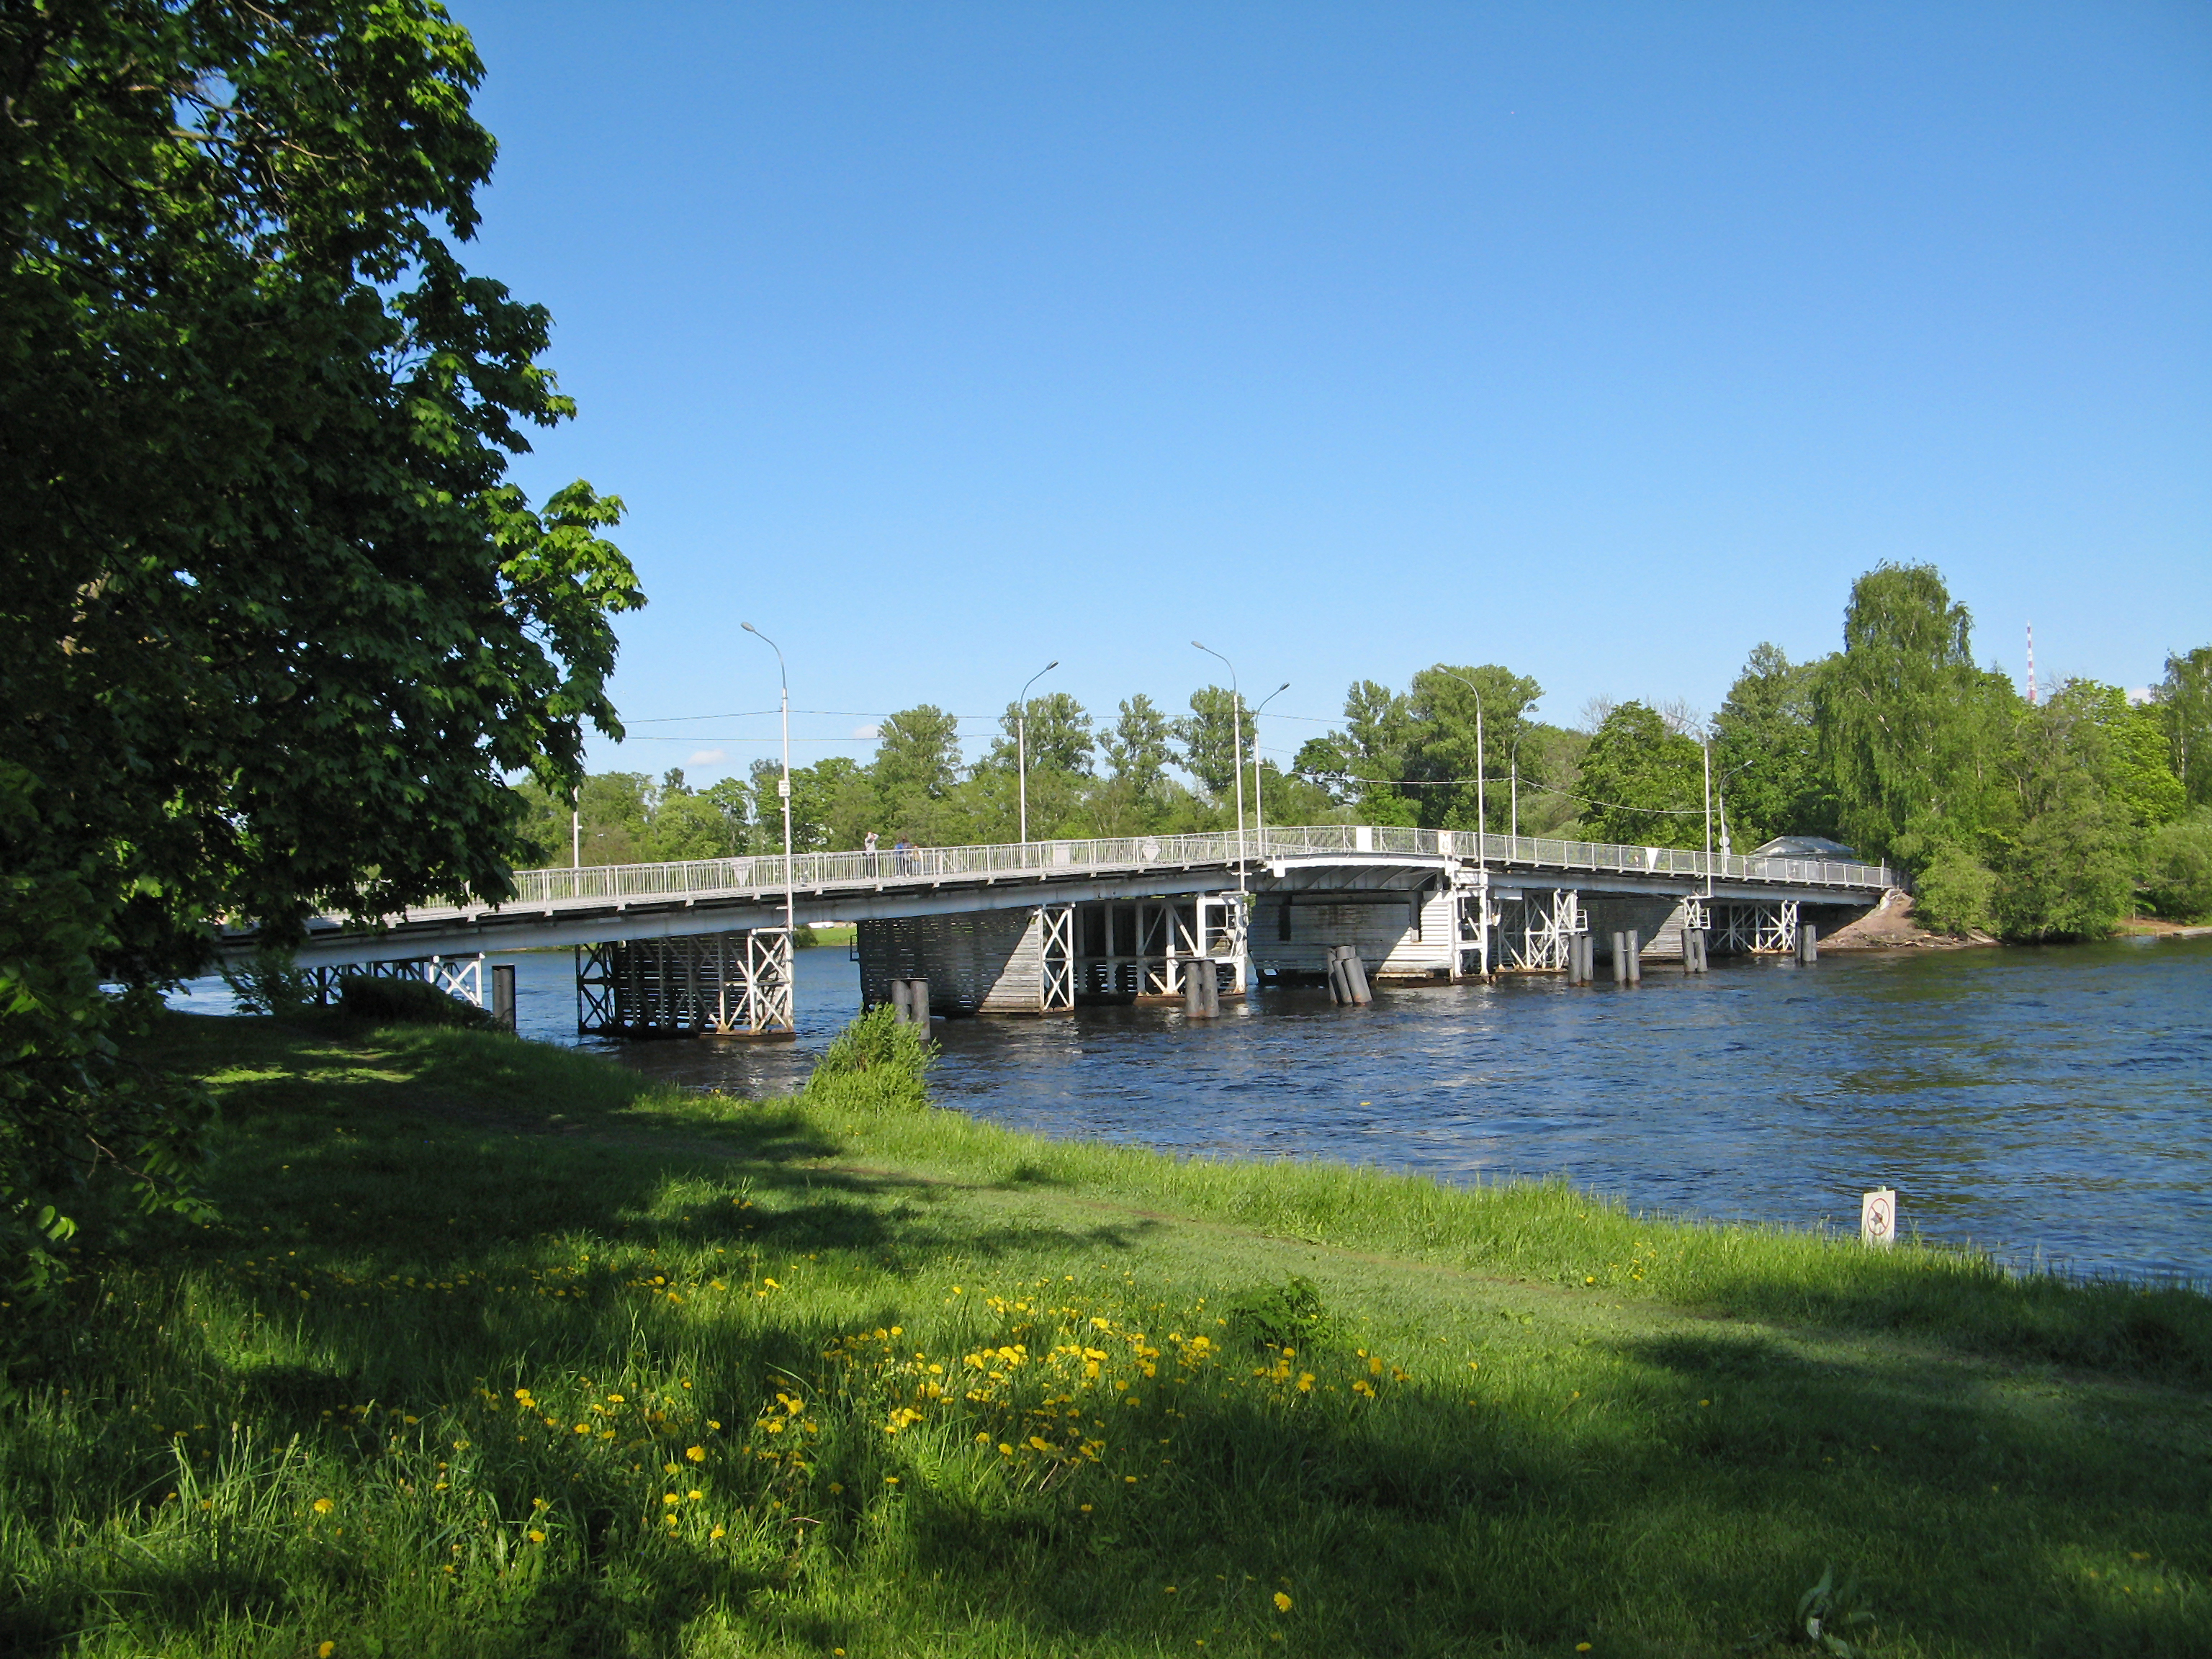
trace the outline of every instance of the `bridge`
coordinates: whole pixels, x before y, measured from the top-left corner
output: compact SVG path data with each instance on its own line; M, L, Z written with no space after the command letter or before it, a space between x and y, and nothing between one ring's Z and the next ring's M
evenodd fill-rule
M1322 982L1332 957L1349 948L1378 979L1456 979L1507 972L1562 972L1613 954L1612 938L1633 933L1641 955L1698 963L1707 952L1788 952L1814 929L1863 914L1900 881L1884 866L1395 827L1328 825L1201 833L538 870L517 872L518 894L502 903L416 908L372 928L325 916L312 922L297 960L328 980L346 971L417 975L480 1002L488 953L563 946L576 949L580 1030L627 1034L787 1035L793 1028L790 918L800 926L855 925L865 1003L892 1000L894 980L927 980L932 1012L1050 1013L1083 1004L1184 997L1191 975L1212 975L1218 994L1241 996L1252 981ZM252 931L226 932L219 948L235 957L254 948Z

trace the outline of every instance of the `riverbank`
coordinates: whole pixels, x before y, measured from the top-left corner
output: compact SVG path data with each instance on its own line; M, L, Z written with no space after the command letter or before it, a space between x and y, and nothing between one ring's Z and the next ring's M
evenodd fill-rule
M10 1651L402 1654L1685 1653L1778 1640L1826 1565L1856 1575L1873 1652L2181 1651L2207 1620L2212 1306L2197 1294L2008 1279L1968 1257L1907 1248L1886 1255L1774 1231L1647 1223L1557 1184L1459 1189L1337 1165L1218 1163L1021 1135L843 1085L758 1104L676 1092L592 1057L487 1035L175 1017L168 1056L210 1076L225 1107L211 1228L158 1224L77 1273L73 1311L18 1354L0 1424Z

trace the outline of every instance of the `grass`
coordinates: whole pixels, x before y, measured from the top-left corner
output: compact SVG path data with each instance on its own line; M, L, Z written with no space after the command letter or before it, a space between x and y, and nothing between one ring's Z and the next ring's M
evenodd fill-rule
M1340 1166L1229 1164L1024 1137L910 1103L882 1066L763 1105L669 1091L601 1060L483 1033L174 1017L166 1058L210 1077L226 1112L211 1180L220 1224L151 1224L77 1269L65 1318L10 1322L12 1389L0 1403L0 1650L11 1654L374 1655L1686 1654L1809 1650L1798 1607L1826 1569L1855 1585L1825 1626L1879 1655L2203 1653L2212 1628L2212 1305L2194 1292L2011 1278L1971 1257L1905 1247L1887 1254L1777 1231L1651 1222L1555 1184L1461 1189Z

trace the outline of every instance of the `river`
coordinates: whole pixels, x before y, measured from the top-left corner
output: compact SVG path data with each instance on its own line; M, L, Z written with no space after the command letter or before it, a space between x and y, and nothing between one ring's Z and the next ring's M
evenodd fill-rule
M1042 1133L1133 1142L1171 1152L1270 1158L1333 1158L1462 1181L1554 1175L1653 1212L1856 1230L1860 1192L1881 1184L1899 1190L1901 1228L2077 1273L2212 1282L2212 939L2055 947L1831 954L1808 968L1781 959L1717 961L1711 975L1689 978L1656 963L1640 988L1571 988L1547 976L1480 984L1385 987L1370 1008L1335 1008L1321 990L1263 990L1206 1023L1158 1007L1091 1009L1048 1018L939 1021L939 1098L981 1117ZM756 1097L787 1091L858 1003L858 969L842 946L799 953L797 1042L690 1040L586 1044L671 1083ZM575 1045L571 959L561 951L514 957L524 1035ZM185 1006L223 1007L220 982L198 981L174 1000Z

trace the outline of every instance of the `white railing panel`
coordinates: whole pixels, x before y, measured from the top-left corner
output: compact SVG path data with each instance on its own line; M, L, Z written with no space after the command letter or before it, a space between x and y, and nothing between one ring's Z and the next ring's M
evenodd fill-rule
M1241 839L1235 830L956 847L795 854L790 861L789 883L794 890L868 889L981 877L1065 876L1081 872L1206 865L1233 866L1241 855L1251 861L1352 853L1360 838L1357 825L1255 827ZM1718 879L1796 886L1884 888L1899 884L1887 866L1734 854L1708 856L1698 850L1628 846L1459 830L1448 836L1451 856L1497 866L1522 866L1546 872L1651 874ZM785 859L771 854L672 863L544 869L516 872L518 905L541 905L676 896L770 895L783 890ZM1376 854L1401 857L1442 857L1438 831L1379 825L1367 831L1367 845Z

